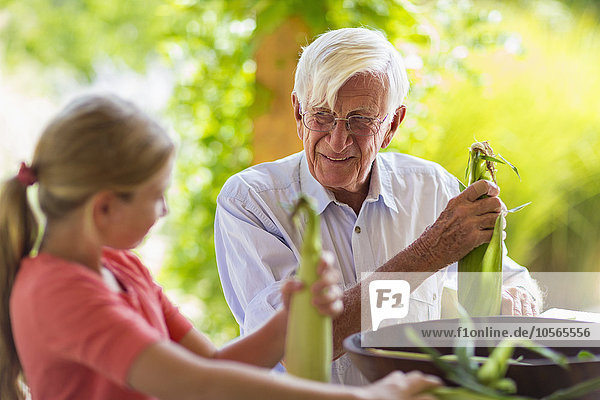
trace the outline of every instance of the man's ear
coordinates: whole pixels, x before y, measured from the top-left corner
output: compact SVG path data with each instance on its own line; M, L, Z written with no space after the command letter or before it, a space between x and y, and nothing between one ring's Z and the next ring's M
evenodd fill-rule
M294 114L294 116L296 123L298 137L302 140L303 140L303 135L302 114L302 110L300 102L296 93L292 91L291 98Z
M398 127L404 119L406 115L406 105L402 105L398 108L397 108L392 119L389 129L386 133L386 135L382 143L381 148L387 148L391 142L392 138L393 138Z

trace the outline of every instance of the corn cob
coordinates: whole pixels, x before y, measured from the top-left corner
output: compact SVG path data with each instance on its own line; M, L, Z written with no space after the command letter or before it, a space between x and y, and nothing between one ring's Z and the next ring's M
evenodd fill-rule
M317 269L320 261L321 251L320 220L319 216L314 210L311 199L301 196L293 212L293 217L300 213L305 214L306 222L297 278L303 282L304 286L302 290L293 294L291 300L287 326L285 367L289 373L303 378L325 382L330 381L332 353L332 322L330 317L322 315L311 303L311 296L310 287L318 278Z
M502 262L504 213L501 213L496 221L492 238L490 242L481 245L474 249L458 262L458 301L470 316L487 316L500 314L501 308ZM489 144L485 141L475 143L471 146L469 160L466 173L468 186L481 179L490 180L496 182L495 175L495 163L497 162L509 164L518 175L517 169L505 160L496 158Z

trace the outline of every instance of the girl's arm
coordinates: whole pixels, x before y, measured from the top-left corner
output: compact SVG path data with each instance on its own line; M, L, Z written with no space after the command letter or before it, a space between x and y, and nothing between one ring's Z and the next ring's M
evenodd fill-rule
M281 288L284 307L280 310L261 327L252 333L237 340L218 350L205 335L193 329L178 343L187 349L203 357L233 360L268 368L272 368L283 358L284 352L288 310L292 292L302 289L302 284L294 280L288 280ZM319 268L320 279L310 288L313 293L313 303L322 314L335 317L341 313L342 309L341 299L342 291L337 285L339 280L339 274L331 267L331 263L322 259Z
M262 369L247 365L230 361L207 359L196 355L173 342L163 341L150 346L137 357L129 370L127 382L133 389L162 400L215 399L223 400L232 399L244 399L248 400L270 398L295 400L296 399L324 399L357 400L366 399L379 400L390 399L401 400L432 399L432 397L417 395L424 390L439 385L439 381L434 378L418 373L403 374L399 372L394 373L373 385L359 388L330 385L312 381L303 380L283 374L274 374Z
M194 353L207 358L222 359L232 360L267 368L272 368L283 358L287 316L287 312L283 309L275 314L265 325L251 334L244 336L220 349L218 349L212 344L208 338L197 330L193 329L183 337L179 344Z

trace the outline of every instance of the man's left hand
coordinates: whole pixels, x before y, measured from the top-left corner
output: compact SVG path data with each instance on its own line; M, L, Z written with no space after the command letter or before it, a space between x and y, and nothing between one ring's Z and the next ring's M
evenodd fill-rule
M539 315L539 309L535 299L524 287L510 287L508 288L503 288L502 292L501 315L527 316L535 316Z

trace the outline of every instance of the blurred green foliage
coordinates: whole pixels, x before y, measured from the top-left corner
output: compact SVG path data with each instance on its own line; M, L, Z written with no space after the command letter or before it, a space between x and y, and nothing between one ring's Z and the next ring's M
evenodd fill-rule
M544 263L548 250L536 251L536 243L553 248L560 235L566 255L561 259L570 269L582 264L568 250L579 220L589 221L587 231L575 232L582 237L595 233L596 242L581 241L580 252L597 244L597 223L586 214L598 203L599 186L598 81L599 50L597 14L574 11L556 1L484 2L438 0L414 3L404 0L299 0L279 1L257 0L5 0L0 2L0 40L7 64L17 67L24 62L36 62L39 68L61 68L82 80L93 80L97 63L107 58L124 63L141 72L153 58L169 65L177 81L166 116L175 128L180 142L175 184L170 196L171 214L165 231L172 240L167 261L158 278L178 300L196 300L192 318L218 344L237 336L237 327L222 295L215 262L213 239L214 200L226 178L251 164L252 118L267 106L270 95L256 87L254 54L262 39L290 17L300 17L309 27L311 37L326 30L349 26L369 26L383 30L405 56L412 85L408 100L409 114L391 148L437 161L461 178L466 162L467 148L474 139L489 140L496 151L515 163L523 174L521 184L510 173L500 174L504 198L510 207L531 200L534 204L509 220L508 246L514 258L526 265L533 261Z
M504 17L498 24L504 38L498 45L484 50L472 49L465 60L466 66L475 74L464 76L443 70L441 82L426 98L426 114L418 125L428 131L421 147L399 135L396 147L437 161L458 177L463 177L467 156L467 146L474 140L489 140L493 148L517 166L521 174L521 182L507 169L499 168L498 178L504 200L509 208L531 201L532 205L508 217L507 245L512 257L536 271L599 270L597 244L600 237L599 213L592 210L600 208L600 98L597 94L600 90L600 25L596 11L589 8L570 9L560 3L540 2L526 2L519 9L500 4L495 8Z
M0 26L2 34L1 39L6 65L18 65L24 61L36 61L40 68L63 68L83 79L94 79L94 64L105 58L118 57L137 70L143 70L151 54L155 51L156 45L168 32L167 21L159 16L160 0L138 0L116 1L90 0L1 0L0 5Z

